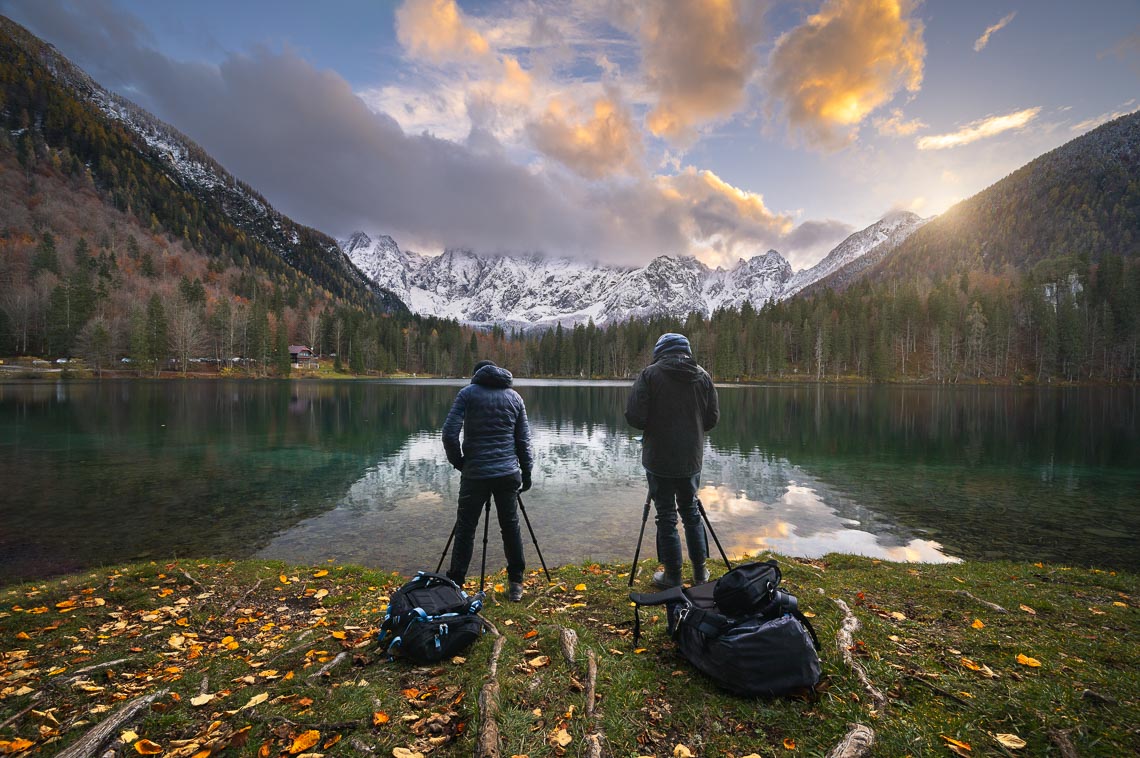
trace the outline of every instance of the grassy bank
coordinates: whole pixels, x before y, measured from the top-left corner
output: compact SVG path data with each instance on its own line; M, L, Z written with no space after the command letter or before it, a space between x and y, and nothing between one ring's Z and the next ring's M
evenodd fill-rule
M492 589L485 613L505 639L498 665L503 756L583 755L587 733L602 731L606 755L823 756L856 721L876 730L876 755L1058 755L1066 738L1081 756L1140 754L1140 647L1135 575L1033 564L910 565L831 555L820 561L782 560L786 585L810 614L823 644L825 682L813 697L753 701L723 694L674 653L662 613L643 613L643 648L632 648L627 565L568 566L554 571L554 584L532 574L524 602L513 605ZM373 644L387 595L403 581L399 576L342 565L299 567L260 561L183 561L118 567L0 590L0 753L53 755L139 697L159 694L112 735L118 755L394 755L471 755L479 724L478 694L487 677L493 642L488 635L458 658L429 668L388 661ZM845 614L834 600L844 600L861 623L852 651L887 701L877 708L834 644ZM596 719L585 718L586 650L597 655ZM576 665L567 664L558 646L561 628L574 629L580 640ZM1017 735L1024 748L1002 746L998 735Z

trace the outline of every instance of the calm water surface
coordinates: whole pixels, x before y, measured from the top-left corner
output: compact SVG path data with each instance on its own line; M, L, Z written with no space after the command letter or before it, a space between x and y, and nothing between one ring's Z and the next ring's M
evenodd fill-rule
M460 478L446 462L438 432L460 382L111 381L98 383L0 384L0 584L133 560L176 556L263 557L310 564L332 559L409 572L435 566L451 526ZM710 436L700 494L714 528L731 556L771 550L803 557L843 551L895 560L940 561L982 557L1024 558L1140 570L1140 427L1137 390L733 386L720 388L722 422ZM521 382L518 389L528 404L536 451L535 487L523 500L548 563L631 559L646 493L638 437L621 416L629 383ZM487 563L496 570L504 564L494 536ZM644 542L652 554L652 518ZM528 562L539 564L528 542Z

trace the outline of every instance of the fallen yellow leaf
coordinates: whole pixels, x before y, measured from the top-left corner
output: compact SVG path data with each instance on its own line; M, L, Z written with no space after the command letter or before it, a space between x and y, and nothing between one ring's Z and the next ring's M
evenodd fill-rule
M321 569L323 570L319 570L313 574L314 578L321 578L328 575L328 570Z
M634 651L635 654L639 654L643 653L647 651L647 648L636 648Z
M127 730L120 734L119 738L122 743L127 744L132 743L138 739L138 736L136 732L132 730Z
M279 582L282 584L289 584L289 580L285 574L281 574L279 577Z
M192 706L199 707L204 705L210 702L214 699L215 695L211 694L202 694L191 698L190 702Z
M403 747L397 747L392 750L393 758L424 758L423 754L417 751L413 751Z
M338 630L339 631L332 631L331 634L332 637L339 640L343 640L346 639L346 632Z
M1030 667L1039 667L1042 665L1040 661L1034 658L1019 653L1017 657L1017 663Z
M494 591L496 592L500 592L500 593L504 591L504 585L500 583L496 583L494 586Z
M559 729L551 737L552 741L560 747L564 747L571 743L573 739L571 735L564 729Z
M784 738L783 743L783 747L787 750L796 750L796 745L795 740L791 738Z
M296 737L292 745L288 751L292 754L297 754L305 751L317 744L320 739L320 732L317 730L307 730Z
M451 659L451 663L455 665L462 665L466 663L467 659L461 656L455 656Z
M975 629L981 629L985 627L985 624L979 619L975 619L971 625Z
M11 741L0 741L0 753L9 754L14 754L22 752L34 746L35 742L21 738L17 738Z
M673 754L674 758L693 758L693 754L689 748L683 744L679 743L674 747Z
M970 670L977 671L981 670L981 666L978 664L967 658L964 657L960 659L961 664Z
M372 720L373 726L380 726L389 722L390 718L386 712L378 711L373 714Z
M1129 606L1125 603L1120 601L1115 601L1114 600L1113 605L1117 607L1127 607Z
M1036 615L1036 611L1032 608L1024 604L1020 604L1019 607L1022 611L1032 615Z
M267 700L268 698L268 693L262 693L252 697L240 710L243 710L251 708Z
M145 755L155 755L163 753L164 749L159 745L147 739L140 739L133 744L133 748L138 754Z
M907 620L907 617L903 613L895 611L890 613L891 618L896 620L901 621Z
M583 583L579 583L581 584L576 585L574 589L579 592L585 591L588 587Z
M993 736L1003 747L1010 749L1017 749L1024 748L1027 744L1025 740L1014 734L1004 733L998 733Z
M327 589L322 588L317 590L313 597L318 600L322 599L329 594Z
M540 655L528 661L528 664L533 668L540 668L549 664L550 660L549 656L544 655Z
M972 750L971 746L967 743L952 738L945 735L941 735L939 736L950 745L968 751Z
M538 634L537 630L532 629L524 635L524 639L531 639L537 636Z

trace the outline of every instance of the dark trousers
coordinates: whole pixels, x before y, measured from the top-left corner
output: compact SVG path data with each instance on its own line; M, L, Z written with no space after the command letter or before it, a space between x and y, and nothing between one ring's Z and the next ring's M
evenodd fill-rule
M665 568L666 574L671 577L679 577L682 563L681 544L677 529L678 515L683 523L690 561L695 565L704 564L708 554L707 539L697 503L696 493L699 486L700 474L682 478L662 477L647 472L648 488L656 510L656 543L658 558Z
M507 563L508 577L510 582L523 582L525 567L517 506L517 494L521 481L516 475L489 479L477 479L461 478L455 529L455 537L451 563L447 575L455 582L463 585L472 555L475 535L482 512L488 499L494 498Z

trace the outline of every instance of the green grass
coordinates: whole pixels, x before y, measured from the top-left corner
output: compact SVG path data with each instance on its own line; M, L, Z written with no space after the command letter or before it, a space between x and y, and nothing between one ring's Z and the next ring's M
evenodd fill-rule
M643 609L643 652L632 647L627 565L568 566L554 571L554 584L533 573L523 603L506 603L490 581L485 615L506 638L499 665L503 755L580 755L587 733L602 730L607 754L671 756L679 744L699 756L823 756L856 721L876 729L878 756L951 755L944 736L970 744L972 755L1059 755L1049 732L1066 729L1080 756L1114 756L1140 753L1136 576L1089 569L1015 563L897 564L840 555L816 561L781 559L786 585L809 613L822 641L825 682L808 698L745 699L723 693L681 659L667 636L663 609ZM478 693L485 680L492 644L488 635L454 661L419 667L387 659L374 644L386 598L404 580L396 575L349 566L296 567L270 562L180 561L131 565L0 590L0 749L40 755L56 754L125 702L166 687L170 692L124 727L161 746L167 755L274 755L310 752L332 755L389 754L402 747L436 755L470 755L478 728ZM834 641L844 615L832 598L844 599L861 621L854 653L889 703L878 712L842 659ZM598 663L596 722L585 719L585 650L594 650ZM559 651L559 631L571 627L580 637L577 666L568 665ZM992 734L1016 734L1028 744L1016 752L999 746ZM343 651L346 661L321 677L309 677ZM964 591L1009 610L1003 615L957 592ZM79 668L126 658L72 681ZM573 740L562 749L553 740L563 728ZM1018 663L1018 654L1039 660L1039 668ZM193 705L205 682L209 703ZM1111 700L1089 699L1086 689Z

